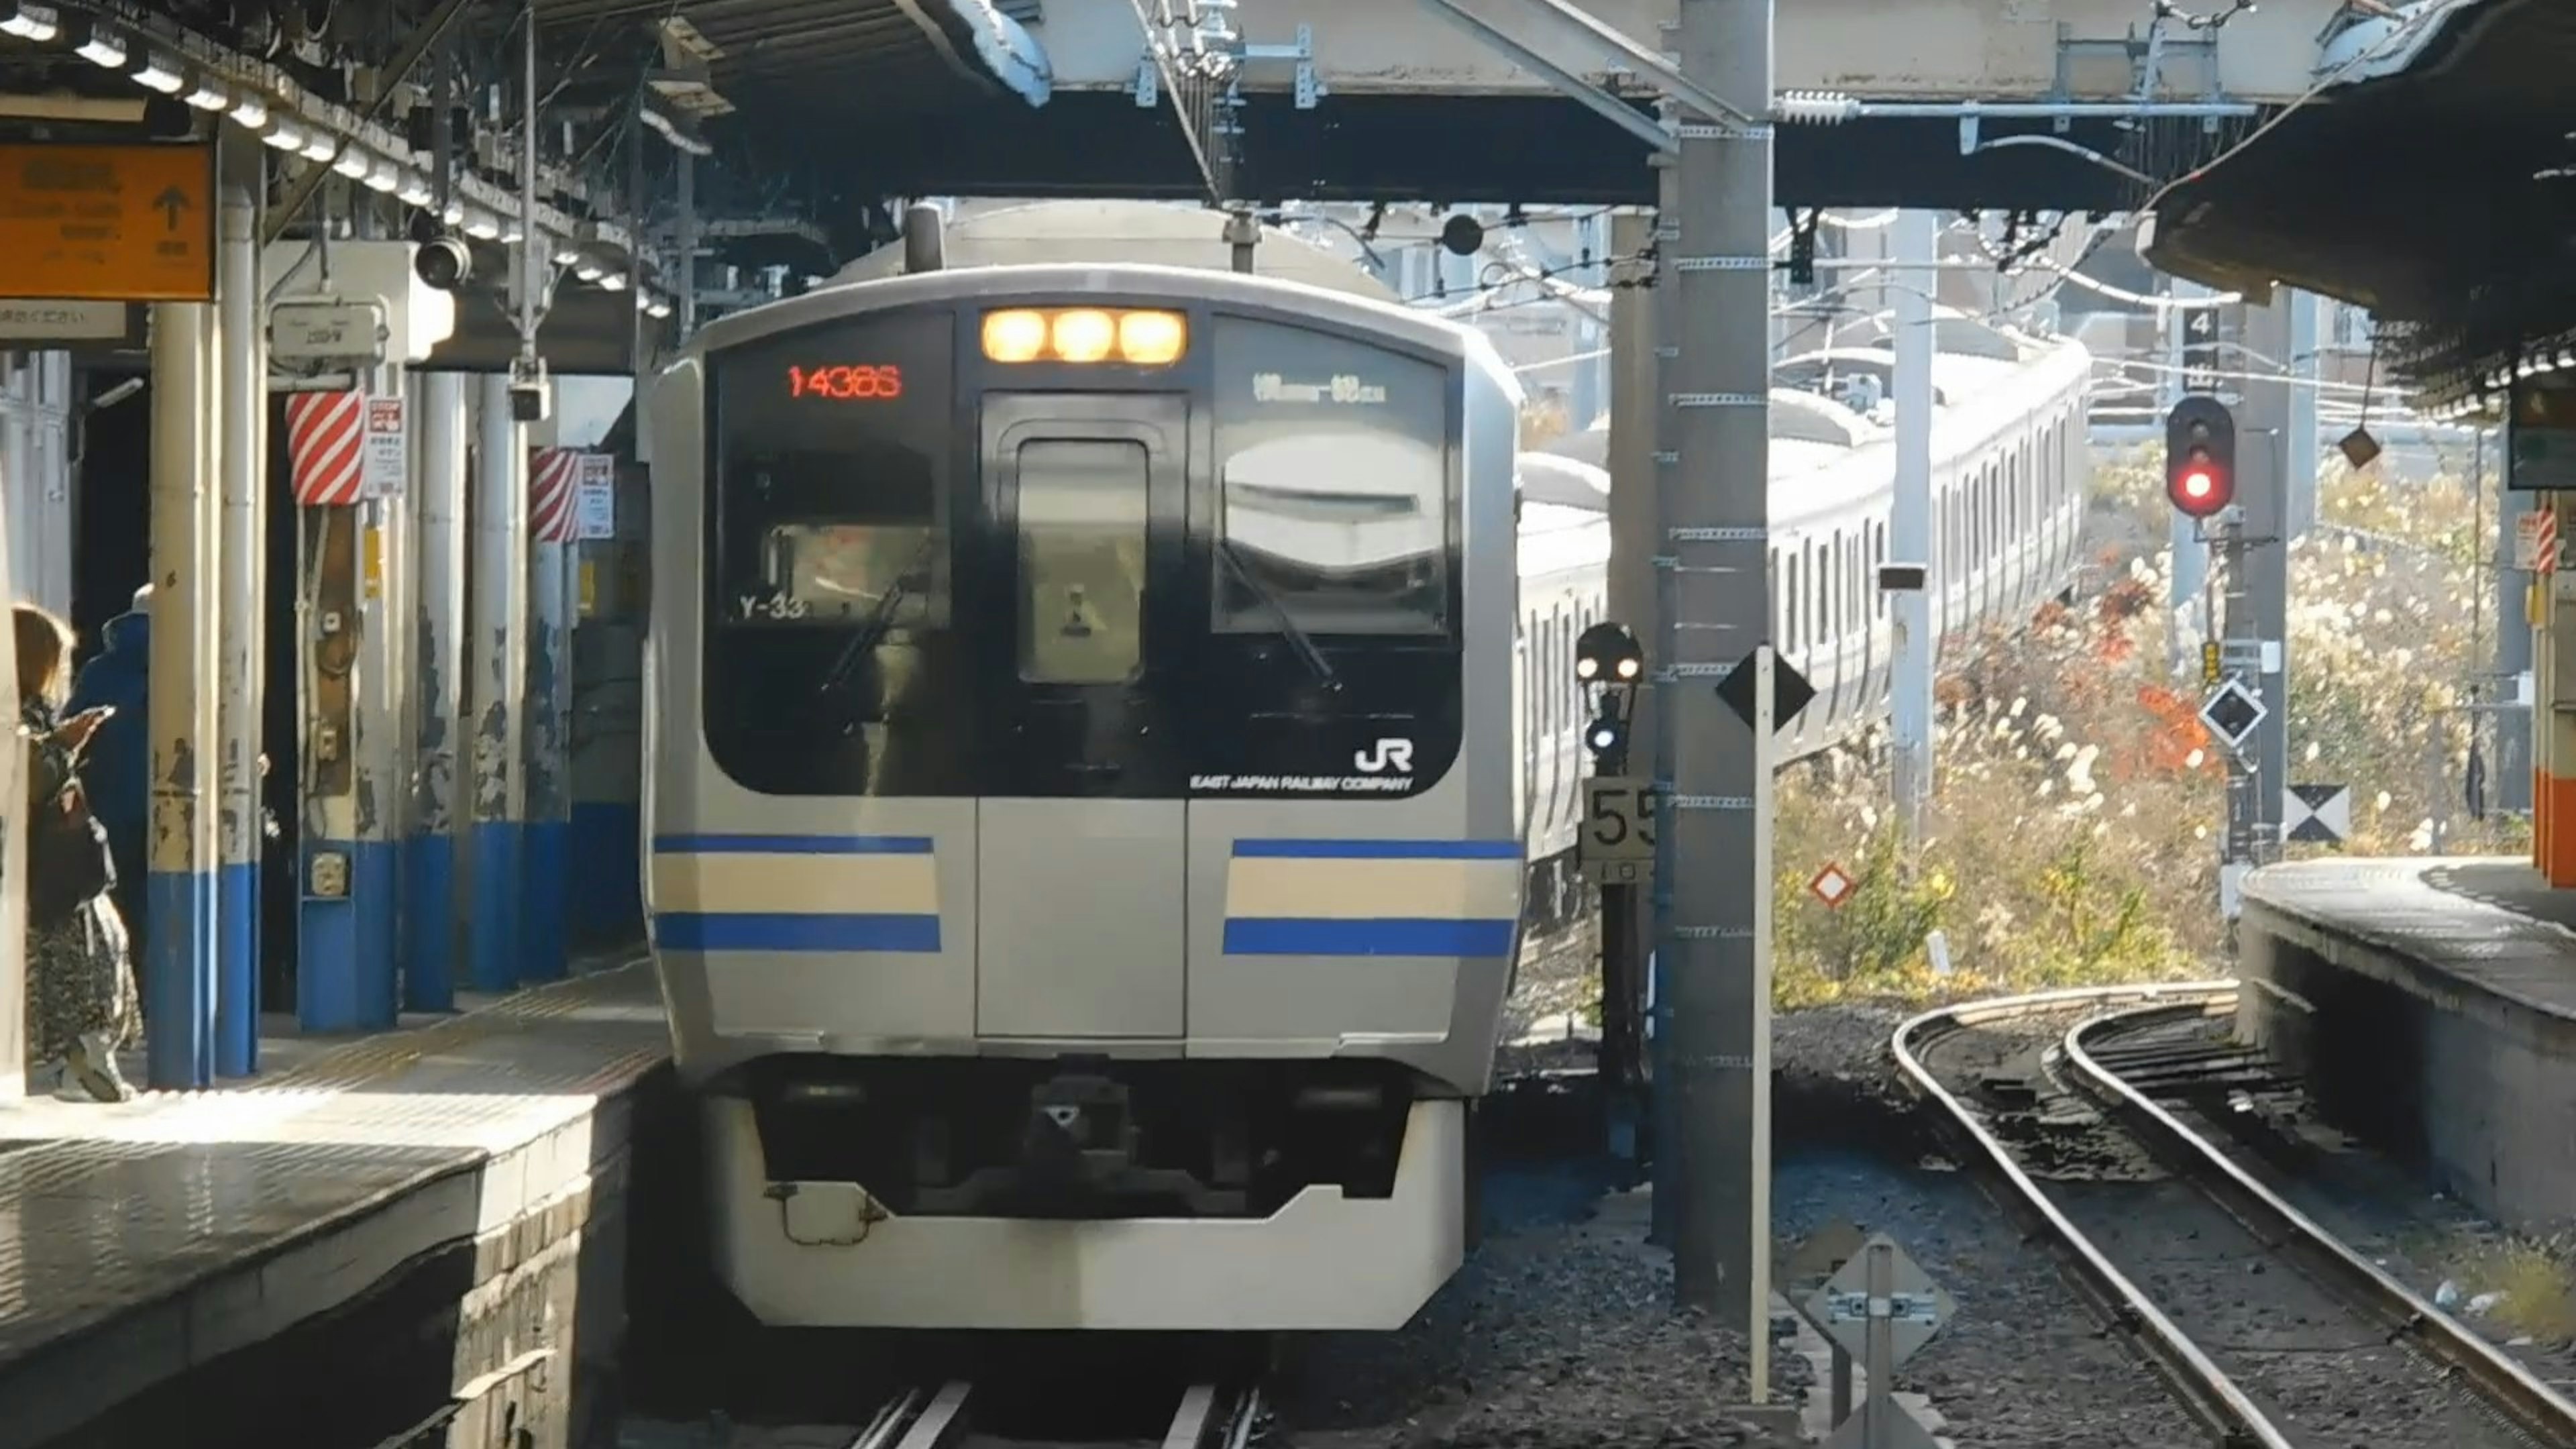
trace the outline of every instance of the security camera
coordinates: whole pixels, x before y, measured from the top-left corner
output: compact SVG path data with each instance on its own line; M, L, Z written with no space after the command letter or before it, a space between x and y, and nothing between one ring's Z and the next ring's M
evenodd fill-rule
M439 236L420 244L415 257L415 270L421 281L433 289L445 292L456 291L471 279L473 268L471 251L463 242L451 236Z

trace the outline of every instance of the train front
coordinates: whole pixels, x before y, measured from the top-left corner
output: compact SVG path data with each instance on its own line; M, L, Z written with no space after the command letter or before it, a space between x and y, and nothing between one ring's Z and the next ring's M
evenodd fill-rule
M937 272L831 288L712 324L656 392L650 911L682 1078L700 1095L718 1276L770 1326L1172 1329L1396 1328L1456 1269L1467 1233L1467 1108L1487 1084L1521 916L1523 843L1512 770L1514 397L1508 377L1464 330L1370 301L1257 278L1160 268L1022 267Z

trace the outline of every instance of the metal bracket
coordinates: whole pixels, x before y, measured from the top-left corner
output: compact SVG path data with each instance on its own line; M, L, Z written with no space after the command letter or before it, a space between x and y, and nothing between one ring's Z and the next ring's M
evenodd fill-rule
M2048 99L2063 103L2074 99L2072 68L2077 59L2117 56L2129 65L2134 97L2142 103L2155 100L2163 78L2166 60L2178 54L2197 57L2206 79L2200 93L2203 100L2215 103L2227 100L2221 81L2216 30L2198 38L2168 38L2163 20L2151 21L2142 37L2133 24L2122 37L2075 37L2070 22L2057 21L2054 77ZM2053 121L2053 130L2061 136L2071 130L2072 117L2060 117ZM2221 117L2203 116L2203 133L2216 133Z
M1768 396L1731 393L1681 393L1668 395L1667 403L1676 407L1748 407L1769 408Z
M1677 152L1678 140L1658 121L1637 111L1629 102L1552 61L1497 26L1461 8L1454 0L1421 0L1425 6L1517 64L1541 77L1562 93L1622 127L1660 152ZM1556 7L1556 0L1536 0L1543 6Z
M1932 1295L1900 1294L1874 1298L1866 1293L1827 1293L1822 1295L1826 1301L1826 1317L1833 1322L1862 1321L1879 1318L1919 1323L1929 1330L1942 1327L1939 1302Z
M1666 529L1667 540L1685 542L1766 542L1768 538L1768 527L1693 527Z
M1769 271L1775 266L1771 258L1767 255L1758 257L1724 256L1684 257L1675 259L1676 269L1683 272L1730 271Z

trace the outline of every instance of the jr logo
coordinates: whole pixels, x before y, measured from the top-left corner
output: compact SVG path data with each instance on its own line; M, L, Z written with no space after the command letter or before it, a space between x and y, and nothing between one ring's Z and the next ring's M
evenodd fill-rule
M1372 749L1357 752L1354 757L1354 767L1362 773L1377 774L1390 772L1411 773L1414 745L1410 739L1379 739Z

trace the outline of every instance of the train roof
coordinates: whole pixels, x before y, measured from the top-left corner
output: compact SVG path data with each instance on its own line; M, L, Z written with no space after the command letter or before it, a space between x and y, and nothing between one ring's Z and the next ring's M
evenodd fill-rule
M1137 262L1052 263L1044 264L949 265L934 271L854 278L844 275L803 294L726 315L707 324L669 365L678 368L694 358L755 342L772 335L853 312L917 304L991 299L998 293L1142 293L1178 299L1282 308L1329 324L1382 333L1392 340L1460 357L1489 377L1516 408L1526 399L1526 389L1486 335L1471 326L1362 292L1322 287L1290 277Z
M948 268L1064 263L1145 264L1230 273L1233 248L1222 238L1229 216L1219 211L1147 201L1117 200L1060 200L963 211L941 229ZM1262 225L1254 252L1254 274L1390 303L1400 303L1399 294L1347 260L1281 228ZM837 282L869 281L903 275L904 248L899 241L847 263L832 279Z

